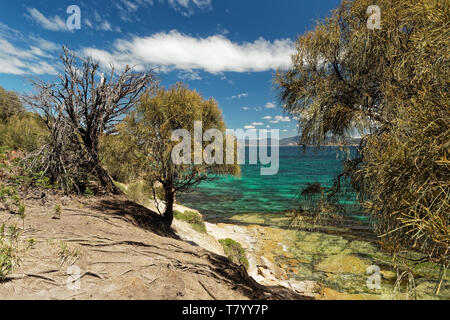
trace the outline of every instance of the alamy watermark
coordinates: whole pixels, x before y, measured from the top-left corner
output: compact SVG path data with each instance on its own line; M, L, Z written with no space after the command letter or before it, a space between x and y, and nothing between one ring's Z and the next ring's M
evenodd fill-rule
M380 290L381 288L381 269L376 265L372 265L367 268L366 273L371 275L367 278L366 284L369 290Z
M66 21L66 26L68 30L80 30L81 28L81 10L79 6L77 5L71 5L67 7L66 13L69 15Z
M376 5L372 5L367 8L366 13L366 14L370 15L367 21L367 28L371 30L380 29L381 29L381 10L379 6Z
M70 290L80 290L81 286L81 270L78 266L74 265L67 267L67 271L68 277L66 281L66 287Z
M264 166L270 166L261 168L261 175L274 175L278 173L279 167L279 130L252 129L246 130L241 129L233 130L227 129L225 142L223 132L217 129L209 129L203 133L203 125L202 121L194 121L194 137L192 137L190 131L185 129L178 129L174 131L171 136L171 141L175 142L182 141L172 149L171 158L173 163L177 165L187 165L191 164L198 165L202 164L213 165L221 165L246 164L246 150L248 149L248 154L249 164L255 165L260 164ZM203 142L212 142L207 146L203 151ZM246 142L248 138L248 148Z

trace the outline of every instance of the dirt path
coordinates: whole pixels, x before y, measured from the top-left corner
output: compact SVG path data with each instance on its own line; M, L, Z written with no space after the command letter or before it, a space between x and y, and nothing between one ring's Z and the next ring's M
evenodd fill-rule
M26 209L25 228L20 237L21 256L22 261L0 286L0 299L232 299L302 299L303 297L285 288L261 286L248 276L244 270L223 257L180 240L172 230L168 230L163 227L158 216L148 209L129 201L123 197L83 198L61 198L47 196L43 199L26 199ZM22 228L22 219L0 210L0 224L13 225ZM55 203L61 203L62 212L59 219L53 219Z

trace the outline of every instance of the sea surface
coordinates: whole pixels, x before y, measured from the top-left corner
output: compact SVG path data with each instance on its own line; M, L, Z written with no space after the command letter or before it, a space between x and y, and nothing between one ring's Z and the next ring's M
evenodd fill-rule
M296 230L288 227L290 215L282 214L299 206L298 194L310 183L320 182L324 188L332 186L334 179L341 171L345 155L356 156L356 148L351 148L347 154L341 152L335 147L325 147L319 150L308 148L304 151L298 147L280 147L280 165L278 174L271 176L261 176L260 171L261 165L241 165L242 174L240 178L224 177L202 183L191 192L179 195L177 200L182 204L200 211L207 222L218 223L222 222L245 227L253 231L255 225L265 226L258 241L258 247L265 256L269 255L287 271L290 279L320 281L331 295L329 299L410 299L415 295L420 299L450 299L450 275L447 276L440 297L434 297L435 282L439 275L439 267L433 264L409 265L408 270L414 269L416 291L409 290L404 283L398 289L395 284L397 272L397 266L390 255L383 251L376 242L369 219L362 212L354 191L350 190L338 199L343 208L343 225L326 225L309 229L307 224ZM367 283L369 266L379 266L383 275L379 289L368 288Z
M356 148L351 147L347 153L336 147L324 147L320 150L310 147L305 149L298 147L279 147L279 172L275 175L261 175L261 165L241 165L241 177L219 177L211 181L203 182L188 193L180 194L177 200L184 205L199 210L206 218L219 215L230 215L246 213L273 213L284 212L299 206L298 194L310 183L320 182L323 187L328 188L332 186L334 178L340 173L345 156L356 156ZM353 191L339 197L339 202L343 205L347 214L358 216L361 211Z

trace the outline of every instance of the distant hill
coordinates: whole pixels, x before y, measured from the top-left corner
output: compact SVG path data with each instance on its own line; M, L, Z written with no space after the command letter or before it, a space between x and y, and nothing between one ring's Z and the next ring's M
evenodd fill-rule
M298 146L299 140L300 142L300 138L299 136L295 136L295 137L280 139L279 143L280 147L287 147L294 146ZM359 146L360 141L361 143L361 138L350 138L349 141L349 145L352 146ZM338 145L335 143L330 141L325 144L327 146L333 146Z
M285 138L278 140L279 147L280 146L297 146L299 145L300 137L298 136L292 136L294 137ZM361 138L350 138L349 141L349 145L352 146L358 146L360 143ZM246 146L253 146L257 145L256 140L247 140L246 142ZM336 143L334 143L330 141L324 145L329 146L336 146ZM264 143L260 143L259 145L264 145ZM239 142L241 143L244 141L240 140Z
M279 140L279 146L298 146L298 142L300 141L300 137L298 136L293 136L295 137L284 138Z
M279 140L279 146L298 146L300 139L300 137L298 136L293 136L295 137L291 137L282 139ZM351 138L347 140L349 140L349 144L347 145L354 146L358 146L360 143L361 139L359 138ZM338 145L335 143L330 141L325 144L327 146L333 146Z

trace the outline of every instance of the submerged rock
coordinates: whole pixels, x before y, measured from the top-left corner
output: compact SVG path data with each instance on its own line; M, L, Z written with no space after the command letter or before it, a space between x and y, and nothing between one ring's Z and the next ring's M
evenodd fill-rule
M274 276L276 278L281 280L285 280L289 278L288 277L286 271L274 263L273 263L263 256L260 257L262 266L266 267Z
M322 271L328 273L343 273L362 274L366 273L366 271L369 265L364 261L356 256L350 255L334 255L324 259L315 266L316 270Z
M324 289L322 285L319 282L315 281L294 281L290 280L289 283L290 287L296 292L305 296L308 296L313 298L318 299L323 295Z

